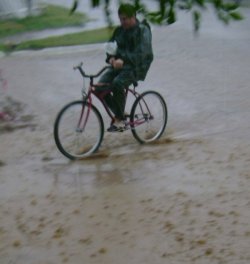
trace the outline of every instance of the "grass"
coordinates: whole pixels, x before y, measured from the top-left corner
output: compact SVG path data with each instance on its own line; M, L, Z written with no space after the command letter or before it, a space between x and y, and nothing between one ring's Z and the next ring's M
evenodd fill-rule
M43 7L41 15L37 16L33 16L22 19L15 19L0 21L0 38L10 36L15 34L27 32L45 30L43 29L59 28L71 26L81 26L89 20L86 15L77 12L72 15L69 15L69 10L60 6L49 5ZM43 39L25 41L18 44L12 43L5 44L0 42L0 51L9 52L18 50L31 49L41 49L51 47L65 46L80 45L94 43L98 43L107 41L110 37L113 30L106 28L96 30L88 31L60 36L51 37Z
M19 44L13 47L12 46L12 51L31 49L35 50L40 49L51 47L66 46L79 45L95 43L99 43L107 41L110 37L112 33L113 30L109 28L102 28L100 29L99 29L77 33L69 34L61 36L51 37L43 39L26 41ZM11 48L7 46L4 46L2 50L7 51ZM1 46L0 44L0 48L1 50Z
M42 14L38 16L34 17L29 17L22 19L13 19L9 20L1 21L0 26L0 38L20 33L44 30L44 29L59 28L71 26L82 26L88 19L84 14L78 13L74 13L74 15L69 16L69 10L65 8L58 6L50 5L45 7L44 8ZM9 52L20 50L33 49L33 50L42 49L50 47L67 46L88 44L93 43L99 43L107 41L110 37L114 29L104 28L93 30L59 36L50 37L42 39L30 40L19 43L0 43L0 51Z
M59 28L71 26L82 26L88 19L86 15L77 12L72 15L69 15L69 10L63 7L53 5L49 5L43 7L40 15L36 16L29 16L25 18L19 19L14 19L2 20L0 24L0 38L20 33L27 32L45 30L43 29Z

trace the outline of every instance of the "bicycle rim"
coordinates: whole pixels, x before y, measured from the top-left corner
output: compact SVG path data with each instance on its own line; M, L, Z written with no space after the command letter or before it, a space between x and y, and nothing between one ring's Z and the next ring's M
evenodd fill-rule
M56 144L61 153L70 159L79 159L89 155L94 152L97 151L102 141L104 133L104 127L103 120L99 112L93 105L90 108L88 103L81 101L75 101L65 106L59 113L56 119L54 127L54 135Z
M132 107L131 114L131 123L132 133L136 140L141 143L145 143L152 142L160 138L164 131L166 126L168 117L167 108L166 104L162 96L158 93L154 91L148 91L141 94L136 100Z

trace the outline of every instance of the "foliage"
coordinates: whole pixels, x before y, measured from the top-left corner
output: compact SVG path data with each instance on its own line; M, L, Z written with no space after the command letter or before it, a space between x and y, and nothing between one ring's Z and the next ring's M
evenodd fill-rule
M175 23L177 19L177 12L180 10L187 11L191 13L195 30L197 31L200 27L202 11L207 9L209 5L212 5L217 15L218 19L222 21L227 24L233 20L239 20L243 19L242 15L236 10L239 6L238 1L234 0L155 0L158 4L158 10L154 11L148 9L144 0L131 0L127 1L134 5L138 13L139 13L152 23L164 25L169 24ZM108 23L111 25L109 6L110 6L110 0L90 0L93 7L96 7L103 3L105 4L104 8L105 10ZM77 8L78 2L79 0L74 0L72 11L73 13Z

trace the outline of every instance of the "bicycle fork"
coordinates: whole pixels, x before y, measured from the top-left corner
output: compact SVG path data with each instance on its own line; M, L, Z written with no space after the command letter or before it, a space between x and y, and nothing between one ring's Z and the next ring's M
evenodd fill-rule
M84 100L83 101L81 112L76 129L76 132L81 133L83 132L86 126L90 112L91 107L92 103L92 101L90 97L89 96L90 101L88 102Z
M140 112L142 113L135 114L136 122L135 120L134 125L138 126L139 125L143 124L144 123L149 123L149 121L154 119L153 115L152 115L148 106L146 102L142 96L142 102L139 101Z

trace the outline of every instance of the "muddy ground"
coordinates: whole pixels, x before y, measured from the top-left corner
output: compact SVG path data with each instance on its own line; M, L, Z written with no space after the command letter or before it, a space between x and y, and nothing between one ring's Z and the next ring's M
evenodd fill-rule
M249 11L245 10L247 17L245 21L226 27L214 20L212 15L206 16L199 36L193 36L189 18L184 17L174 26L153 28L155 59L146 81L139 86L139 90L155 89L161 93L167 101L169 112L169 119L166 132L156 144L138 145L130 132L117 135L106 133L98 154L82 161L72 162L63 157L55 146L53 136L53 123L60 108L69 101L80 98L81 79L78 73L72 70L72 66L83 60L87 71L94 72L103 65L104 55L103 46L99 45L32 52L21 52L0 58L0 68L8 86L1 90L1 107L10 114L7 119L0 119L0 264L33 264L84 263L183 264L246 264L250 263L250 193L250 101L250 73L250 29ZM109 120L104 116L106 127Z

